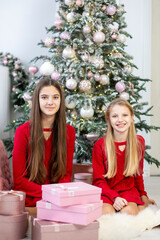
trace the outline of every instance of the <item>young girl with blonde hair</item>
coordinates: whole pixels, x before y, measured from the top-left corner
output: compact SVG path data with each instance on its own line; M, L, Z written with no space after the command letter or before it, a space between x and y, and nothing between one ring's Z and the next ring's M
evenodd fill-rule
M98 140L95 144L93 150L93 157L92 161L93 165L93 184L101 188L102 188L103 214L114 213L117 211L124 213L135 215L149 204L155 204L154 200L149 199L145 190L144 191L143 170L143 164L145 149L145 142L143 137L136 134L134 123L134 111L131 105L126 101L120 98L117 98L111 102L107 108L105 115L108 127L106 136Z
M73 156L75 139L75 132L74 128L66 123L64 93L58 82L49 78L45 78L40 80L35 89L33 94L30 120L17 128L14 141L13 158L13 169L14 189L26 192L26 207L32 207L36 206L36 202L41 199L42 195L41 186L43 184L56 183L71 182Z

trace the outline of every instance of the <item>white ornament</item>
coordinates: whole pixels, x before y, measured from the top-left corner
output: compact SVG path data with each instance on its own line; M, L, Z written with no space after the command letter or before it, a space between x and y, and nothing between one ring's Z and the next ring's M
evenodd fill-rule
M72 6L74 3L74 1L72 0L65 0L65 4L68 6Z
M77 85L77 81L75 79L71 78L67 80L66 83L66 87L71 90L72 90L76 89Z
M70 59L75 57L75 50L69 46L67 46L63 51L63 57L65 58L69 58Z
M70 109L74 109L76 105L76 101L77 103L76 99L72 99L72 101L70 96L67 96L65 99L65 106Z
M51 75L54 71L54 65L52 64L48 61L47 61L45 62L41 65L41 66L39 70L41 74L41 75L46 76L47 76Z
M97 72L94 76L95 81L100 81L101 79L101 75L98 73Z
M66 31L65 31L61 33L60 36L61 39L65 39L69 40L71 37L70 33Z
M93 38L94 42L99 43L100 43L104 42L105 38L105 34L102 32L100 31L98 31L94 33Z
M87 25L86 24L83 28L83 33L85 34L89 34L91 32L91 28Z
M117 41L123 43L125 43L126 39L126 36L123 34L119 34L117 38Z
M120 98L121 98L127 101L128 99L129 101L129 94L127 92L123 92L121 93L120 94Z
M89 60L89 56L86 52L85 54L81 56L81 59L84 61L88 61Z
M103 85L105 85L109 83L109 77L107 75L103 74L102 76L101 74L101 78L100 83Z
M68 13L66 17L68 22L72 23L72 22L76 21L76 13L75 12L71 12L69 13Z
M44 43L46 47L50 48L54 45L55 41L56 40L52 37L48 37L46 38Z
M90 118L93 117L94 113L94 111L92 107L91 106L89 107L82 107L80 111L80 115L83 117L81 118L88 119Z
M104 61L99 57L95 56L91 56L90 58L90 62L94 65L95 65L96 68L98 68L102 69L104 66Z
M79 89L83 92L87 92L90 91L91 87L91 84L89 80L84 80L80 81L79 85Z

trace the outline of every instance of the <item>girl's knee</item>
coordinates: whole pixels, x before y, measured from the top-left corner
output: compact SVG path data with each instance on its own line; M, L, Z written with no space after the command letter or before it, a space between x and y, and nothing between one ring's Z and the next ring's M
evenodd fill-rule
M137 204L131 204L127 203L129 204L122 209L121 210L121 211L119 212L124 213L131 215L137 215L139 211L138 206L137 208Z
M106 214L114 214L115 212L115 210L112 205L107 203L103 203L102 209L102 213L103 215Z

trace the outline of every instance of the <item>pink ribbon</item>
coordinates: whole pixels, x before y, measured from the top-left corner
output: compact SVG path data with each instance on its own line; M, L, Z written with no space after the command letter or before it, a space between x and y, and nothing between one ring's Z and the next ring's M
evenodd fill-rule
M8 190L10 191L0 191L1 196L0 195L0 199L1 201L1 197L5 195L10 194L14 194L20 197L20 201L22 201L24 196L22 193L12 190Z

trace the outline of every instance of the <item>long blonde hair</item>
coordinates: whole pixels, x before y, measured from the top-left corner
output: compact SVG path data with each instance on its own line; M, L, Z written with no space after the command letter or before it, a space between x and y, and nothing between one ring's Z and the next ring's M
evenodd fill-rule
M108 124L107 133L105 139L105 147L107 158L107 164L108 170L105 176L105 177L110 178L114 177L117 171L117 163L115 146L114 142L114 138L113 129L110 122L110 113L112 108L116 105L124 106L128 108L131 114L131 116L134 116L134 111L132 107L127 101L120 98L116 98L111 102L107 108L105 115L106 120ZM139 162L141 158L142 154L142 153L139 142L137 139L135 127L134 122L132 121L128 131L127 140L127 142L125 154L125 159L124 170L123 174L127 177L128 176L132 176L135 174L139 174Z

